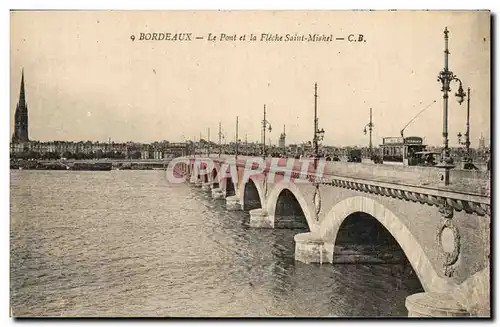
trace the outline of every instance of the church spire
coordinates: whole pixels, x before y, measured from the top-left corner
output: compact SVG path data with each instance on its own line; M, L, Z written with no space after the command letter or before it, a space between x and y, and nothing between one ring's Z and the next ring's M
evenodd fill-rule
M28 131L28 108L26 102L25 94L24 75L24 68L22 71L22 77L21 81L19 101L16 108L15 117L15 121L14 134L12 138L12 142L29 142Z
M22 76L20 89L19 104L18 102L19 107L24 108L26 108L25 95L24 78L24 67L22 70Z

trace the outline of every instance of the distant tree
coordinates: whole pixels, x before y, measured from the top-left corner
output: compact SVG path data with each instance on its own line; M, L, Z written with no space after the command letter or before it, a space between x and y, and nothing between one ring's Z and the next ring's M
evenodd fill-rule
M74 153L73 158L79 160L87 159L86 158L86 154L81 152L76 152L78 153Z
M119 152L119 151L115 153L115 158L118 159L125 159L126 157L125 153L121 152Z
M64 153L63 151L62 157L65 158L70 159L74 158L74 156L71 152L67 151L65 151Z
M61 158L60 154L57 152L48 152L43 155L43 159L56 160Z
M41 157L40 153L32 150L28 152L28 159L39 159Z
M22 153L17 152L13 152L12 154L11 152L11 159L22 159L23 155L22 157Z

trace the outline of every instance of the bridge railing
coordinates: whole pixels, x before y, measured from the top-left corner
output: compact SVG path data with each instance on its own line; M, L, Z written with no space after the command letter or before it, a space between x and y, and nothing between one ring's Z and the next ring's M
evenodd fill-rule
M355 163L328 161L323 161L324 169L320 177L326 178L338 176L358 179L363 180L377 181L398 184L434 188L457 192L470 193L489 196L490 192L490 188L491 176L489 171L454 169L450 170L450 185L444 186L440 181L440 175L442 171L435 167L410 166L364 163ZM271 159L266 159L266 163L267 171L278 171L282 172L284 168L274 167L270 167ZM238 167L245 167L246 163L246 159L252 157L239 156L237 163ZM299 173L301 168L300 160L296 159L295 160L292 172ZM234 160L234 156L228 156L224 155L219 158L222 162L228 159ZM286 166L287 158L282 158L278 160L280 166ZM314 174L314 170L311 165L308 170L308 174ZM214 157L210 158L218 160L218 156Z

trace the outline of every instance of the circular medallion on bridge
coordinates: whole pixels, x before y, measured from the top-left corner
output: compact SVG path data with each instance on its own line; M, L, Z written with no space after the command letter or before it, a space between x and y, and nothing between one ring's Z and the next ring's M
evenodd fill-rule
M438 247L439 251L444 259L444 263L443 263L445 267L450 266L456 263L458 259L460 251L460 236L459 232L457 228L451 219L442 218L438 227L437 239Z
M455 247L454 234L451 228L445 228L442 230L441 237L441 245L445 253L451 253L454 251Z
M313 198L313 202L315 206L315 209L316 215L320 215L319 214L321 210L321 198L319 188L319 186L317 185L315 190Z

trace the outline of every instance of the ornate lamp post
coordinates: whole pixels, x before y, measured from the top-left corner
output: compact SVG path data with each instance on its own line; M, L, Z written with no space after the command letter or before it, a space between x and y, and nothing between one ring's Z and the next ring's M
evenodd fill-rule
M221 139L225 139L225 135L222 133L221 126L221 122L219 122L219 130L218 134L219 138L219 157L221 156L222 148Z
M280 136L280 141L282 148L283 154L286 158L287 155L286 146L286 133L285 131L286 125L283 125L283 132Z
M317 108L317 97L318 99L317 90L317 83L315 83L314 102L314 130L313 143L315 151L314 162L314 169L316 174L318 168L319 152L319 142L323 140L325 132L324 129L319 129L318 125ZM313 202L315 207L315 219L319 222L319 215L321 208L321 198L318 180L315 178L314 182L315 190L313 198Z
M245 155L249 156L248 155L248 142L247 133L245 133Z
M239 142L238 135L238 115L236 118L236 131L235 142L236 140L235 149L235 158L237 161L238 155L238 146Z
M314 167L317 169L318 162L319 156L319 141L323 141L325 131L322 129L320 130L318 126L317 107L317 97L318 99L317 90L317 83L315 83L314 104L314 130L313 143L315 151Z
M450 88L450 84L453 80L459 82L459 87L457 93L455 93L456 98L460 106L464 100L465 94L462 87L462 83L460 79L456 77L454 73L448 69L448 58L449 54L448 45L448 31L447 26L444 31L445 47L444 54L445 52L444 61L444 69L439 74L437 82L441 82L442 86L443 98L443 144L444 146L442 151L441 162L436 166L438 167L445 168L449 169L454 167L452 160L450 156L448 145L448 94L451 90ZM447 184L447 181L444 182Z
M199 145L200 157L204 156L203 155L204 149L203 150L203 145L201 141L202 141L202 134L200 131L199 140Z
M210 128L208 128L207 144L207 157L210 157Z
M467 114L466 127L466 131L464 135L465 137L465 142L461 141L462 134L458 132L458 140L459 144L465 145L466 149L466 153L465 156L464 161L468 162L473 161L470 159L472 159L470 155L470 86L467 90Z
M195 135L193 138L193 145L194 157L196 157L197 146L196 137Z
M263 144L262 155L265 160L266 157L266 130L267 128L270 133L272 130L271 123L267 120L266 119L266 106L264 103L264 114L263 119L261 123L262 125L262 134Z
M364 126L364 130L363 131L365 136L367 133L366 127L367 128L368 126L369 132L369 153L371 158L373 153L372 140L372 132L374 125L372 119L372 108L370 108L370 119L369 123Z

